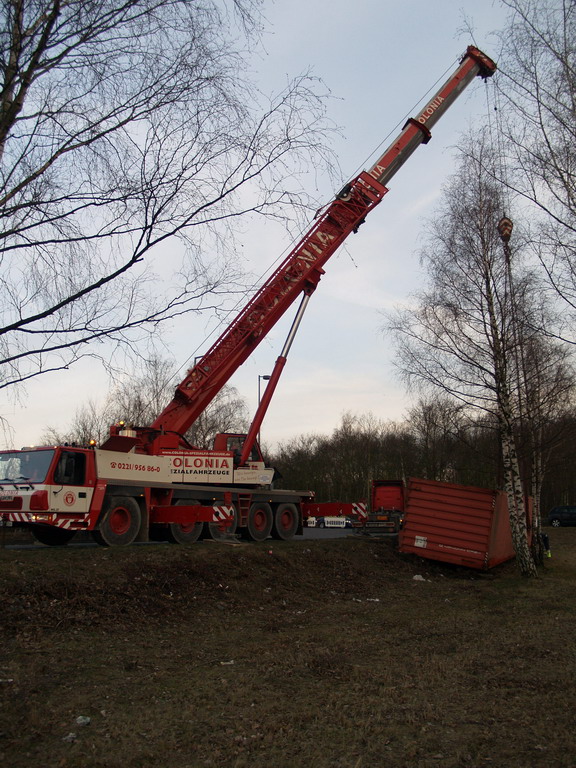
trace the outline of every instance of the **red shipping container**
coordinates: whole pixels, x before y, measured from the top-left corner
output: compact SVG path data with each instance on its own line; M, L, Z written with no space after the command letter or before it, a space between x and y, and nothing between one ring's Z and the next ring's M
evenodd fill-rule
M426 558L482 570L487 570L514 557L506 494L501 491L411 478L407 483L404 525L399 535L399 551L413 554Z

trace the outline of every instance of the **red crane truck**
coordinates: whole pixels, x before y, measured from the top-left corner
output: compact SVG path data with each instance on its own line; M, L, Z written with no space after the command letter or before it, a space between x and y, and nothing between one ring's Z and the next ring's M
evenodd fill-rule
M350 181L319 215L301 240L247 304L222 335L179 384L171 401L149 427L112 426L107 440L98 448L60 446L0 452L0 518L8 525L31 526L37 539L46 544L66 544L77 531L91 531L96 541L104 545L125 545L137 540L163 537L178 543L195 541L206 526L215 537L221 532L233 533L238 529L252 540L265 540L269 535L286 540L299 533L314 501L314 493L273 489L274 470L265 465L256 438L304 311L324 271L323 266L350 234L355 232L388 191L386 185L419 145L429 141L431 128L477 75L486 78L493 74L497 65L477 48L469 46L458 67L417 117L409 119L399 135L371 168ZM303 297L291 329L260 402L248 435L217 434L212 450L197 450L186 441L184 434L297 298Z

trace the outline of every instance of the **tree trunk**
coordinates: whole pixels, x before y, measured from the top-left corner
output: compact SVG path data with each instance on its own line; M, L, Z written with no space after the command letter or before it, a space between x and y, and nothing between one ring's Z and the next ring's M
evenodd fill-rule
M505 489L508 499L512 540L519 569L523 576L537 577L537 568L528 543L528 535L525 506L515 445L513 437L509 429L503 426L501 434Z
M542 464L542 455L536 447L533 452L532 461L532 497L533 501L531 530L532 532L532 542L531 546L533 558L537 565L542 565L544 561L544 555L545 549L542 537L540 499L543 473ZM539 434L539 445L543 444Z

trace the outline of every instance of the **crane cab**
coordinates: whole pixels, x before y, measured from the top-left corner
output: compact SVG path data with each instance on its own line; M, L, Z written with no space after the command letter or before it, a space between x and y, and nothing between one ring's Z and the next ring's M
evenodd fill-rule
M233 452L235 464L239 462L240 457L247 435L238 433L220 433L215 436L213 446L213 450L218 452L225 451ZM260 463L264 467L264 460L258 443L255 441L252 447L247 463L251 464L256 463Z

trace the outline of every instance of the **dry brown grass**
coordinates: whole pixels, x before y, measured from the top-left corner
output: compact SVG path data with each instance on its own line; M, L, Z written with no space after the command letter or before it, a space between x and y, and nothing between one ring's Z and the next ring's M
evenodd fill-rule
M412 768L576 766L574 667L574 593L576 585L576 529L551 530L553 557L539 581L522 581L511 564L485 575L399 556L389 542L351 539L238 546L208 543L184 547L133 547L125 550L73 549L1 550L0 559L2 614L0 676L0 763L8 768L203 768L300 768ZM75 723L78 715L91 718L88 726Z

